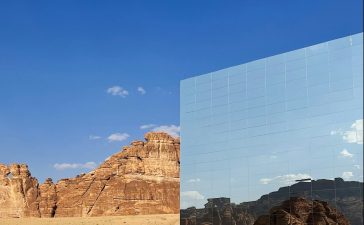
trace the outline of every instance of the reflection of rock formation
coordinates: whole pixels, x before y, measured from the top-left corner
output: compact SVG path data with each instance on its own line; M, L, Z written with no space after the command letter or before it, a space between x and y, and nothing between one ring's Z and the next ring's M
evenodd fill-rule
M342 214L332 207L326 202L317 200L311 201L298 197L292 197L291 199L283 202L280 206L276 206L271 209L268 215L262 215L255 221L254 225L289 225L293 224L298 225L305 225L309 224L316 225L349 225L348 221Z
M279 206L283 202L291 197L303 197L310 200L319 200L327 202L333 207L344 214L346 218L350 221L351 225L362 225L363 223L362 211L363 207L362 195L363 191L363 183L354 181L345 181L339 177L334 180L328 180L324 179L314 180L311 182L301 182L281 188L277 191L264 195L256 201L240 203L240 206L245 208L257 218L261 215L268 214L270 209L275 206Z
M283 187L276 191L263 196L258 200L250 202L245 202L235 205L234 203L226 202L226 198L222 198L211 200L206 204L204 209L199 209L191 208L188 210L181 210L181 224L194 224L198 225L203 224L200 218L213 218L213 211L208 211L209 206L214 205L221 219L224 214L226 219L232 217L231 222L224 223L222 218L220 221L222 225L228 224L247 225L253 225L255 219L263 215L269 214L271 209L282 204L284 202L292 197L300 197L305 198L309 201L313 199L316 204L320 201L328 203L328 204L331 209L335 208L347 218L351 225L362 225L363 223L362 211L363 207L362 195L363 191L363 183L352 181L345 181L340 178L336 178L335 180L325 180L323 179L310 182L301 182L291 186ZM224 207L219 204L210 204L213 202L225 202ZM230 221L230 219L225 220Z
M8 166L0 164L0 217L49 217L100 216L165 213L178 213L179 209L179 141L164 133L148 133L145 137L147 142L136 141L122 151L112 156L95 170L89 173L80 175L75 178L62 180L55 184L49 179L43 184L39 185L37 180L31 176L27 166L15 164Z
M208 203L206 204L204 209L197 209L193 207L181 211L181 225L252 225L254 222L254 217L245 210L231 203L229 198L214 198L212 199L208 199Z

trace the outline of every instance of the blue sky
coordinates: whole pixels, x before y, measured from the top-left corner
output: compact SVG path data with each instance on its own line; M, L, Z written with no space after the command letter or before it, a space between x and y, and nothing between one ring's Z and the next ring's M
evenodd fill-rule
M139 128L143 125L168 126L179 126L179 81L186 78L336 38L362 32L362 1L282 1L278 4L272 1L84 1L1 1L0 9L0 163L24 162L29 164L32 173L42 181L47 177L56 179L75 175L93 166L86 162L98 163L134 139L142 139L144 131ZM70 169L58 170L53 166L58 163ZM138 87L143 87L145 94L138 91ZM117 138L113 141L108 140L109 136ZM129 93L123 92L118 86Z

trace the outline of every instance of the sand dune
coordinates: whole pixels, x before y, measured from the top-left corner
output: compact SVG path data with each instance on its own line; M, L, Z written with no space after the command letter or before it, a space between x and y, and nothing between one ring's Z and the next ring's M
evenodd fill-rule
M13 219L0 219L0 224L3 225L179 225L179 215L143 215L133 216L111 217L103 217L81 218L41 218L43 219L35 218Z

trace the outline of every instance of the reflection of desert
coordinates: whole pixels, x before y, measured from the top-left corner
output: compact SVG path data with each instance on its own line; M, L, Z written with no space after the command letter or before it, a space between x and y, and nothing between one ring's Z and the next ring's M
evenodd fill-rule
M99 217L77 218L33 218L11 219L0 219L0 224L5 225L126 225L124 224L131 225L179 225L179 214L164 214L162 215L145 215L131 216L109 217Z

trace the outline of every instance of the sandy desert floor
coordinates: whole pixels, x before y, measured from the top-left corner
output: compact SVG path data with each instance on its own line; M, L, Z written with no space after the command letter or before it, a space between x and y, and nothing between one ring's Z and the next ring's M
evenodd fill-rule
M179 214L175 215L147 215L133 216L111 217L104 217L82 218L47 218L41 219L35 218L13 219L0 219L0 224L3 225L179 225Z

